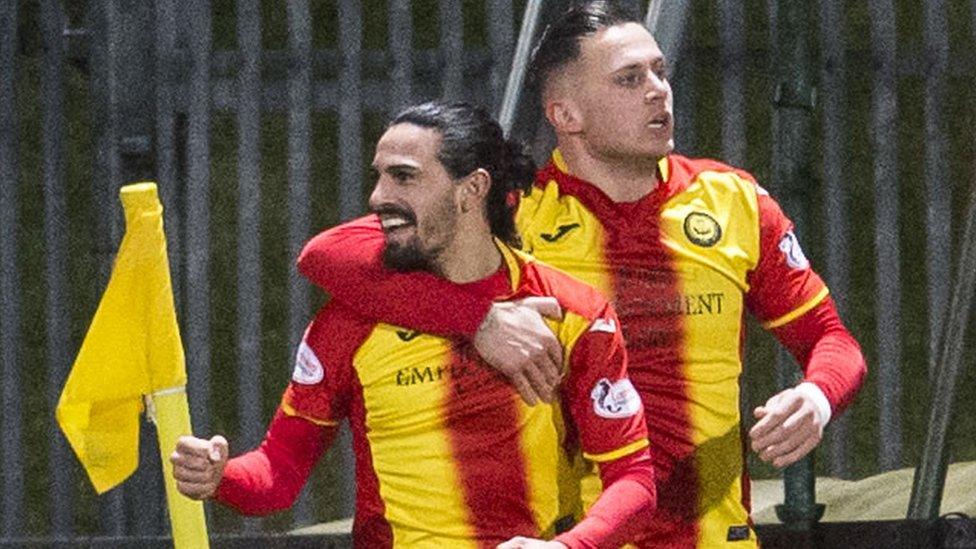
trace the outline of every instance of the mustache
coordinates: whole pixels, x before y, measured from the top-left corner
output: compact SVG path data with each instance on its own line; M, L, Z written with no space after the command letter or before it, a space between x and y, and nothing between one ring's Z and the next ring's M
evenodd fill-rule
M411 223L416 223L416 215L411 211L401 207L393 205L383 205L375 208L371 208L371 213L378 215L395 215L400 216L406 219Z

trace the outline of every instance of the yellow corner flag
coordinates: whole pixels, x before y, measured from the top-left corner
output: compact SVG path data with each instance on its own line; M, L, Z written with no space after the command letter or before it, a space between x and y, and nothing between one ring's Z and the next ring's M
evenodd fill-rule
M120 246L110 280L63 390L56 411L57 421L88 474L97 492L101 494L119 484L134 472L138 464L139 423L145 400L150 406L149 417L156 422L175 547L208 547L207 534L202 504L187 498L177 492L169 457L179 436L192 433L186 394L185 360L175 312L162 220L162 209L154 182L124 186L120 192L126 218L126 231Z

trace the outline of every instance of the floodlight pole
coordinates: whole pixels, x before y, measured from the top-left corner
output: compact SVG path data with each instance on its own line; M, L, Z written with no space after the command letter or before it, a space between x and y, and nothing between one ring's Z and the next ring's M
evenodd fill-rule
M810 136L812 132L815 100L815 93L808 31L811 19L809 3L790 0L778 0L777 5L774 47L776 87L773 103L773 126L774 130L772 184L785 210L793 219L796 231L801 236L806 233L809 204L809 189L812 179ZM811 530L823 515L824 506L816 503L812 453L785 469L784 476L784 503L775 507L778 518L789 528L799 530ZM785 388L793 385L791 377L785 374L789 358L781 351L778 363L780 383Z

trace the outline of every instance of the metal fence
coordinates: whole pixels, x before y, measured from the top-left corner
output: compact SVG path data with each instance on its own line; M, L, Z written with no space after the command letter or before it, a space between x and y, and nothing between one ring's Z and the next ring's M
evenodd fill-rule
M116 189L135 179L155 179L160 187L187 362L192 417L197 434L227 433L237 451L256 445L290 372L292 352L320 295L295 273L292 262L304 240L322 227L361 213L370 182L363 171L385 117L406 104L441 95L499 107L525 2L414 0L261 3L256 0L23 2L1 0L0 5L0 371L2 375L0 539L45 536L159 534L166 528L153 436L143 435L143 468L123 486L97 499L53 421L53 408L107 278L122 228ZM837 476L860 476L916 463L952 274L955 226L974 173L976 131L976 0L811 2L809 28L817 50L815 166L806 189L778 189L771 181L775 1L728 2L651 2L660 41L672 63L679 152L716 157L754 172L792 215L809 218L803 240L869 358L870 379L862 397L848 414L831 424L818 471ZM348 515L353 499L347 438L338 444L294 511L283 518L242 522L222 510L209 509L216 531L279 529ZM774 373L775 345L761 335L748 349L743 395L755 406L790 376ZM957 436L955 459L976 459L976 442ZM760 477L773 470L752 462ZM960 431L973 422L960 416Z

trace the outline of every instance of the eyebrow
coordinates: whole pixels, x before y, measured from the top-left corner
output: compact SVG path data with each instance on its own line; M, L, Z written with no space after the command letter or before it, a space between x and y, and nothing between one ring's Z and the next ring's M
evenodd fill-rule
M421 171L421 167L417 165L408 163L398 163L386 166L382 171L387 173L402 172L404 171L409 172L417 172ZM371 165L370 167L374 172L379 173L381 170L375 165Z

